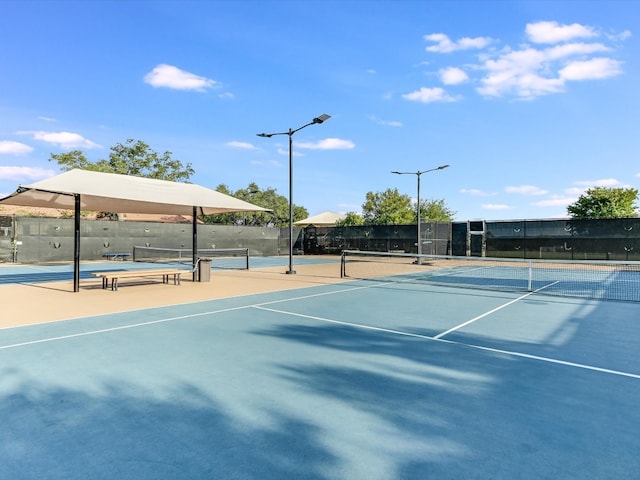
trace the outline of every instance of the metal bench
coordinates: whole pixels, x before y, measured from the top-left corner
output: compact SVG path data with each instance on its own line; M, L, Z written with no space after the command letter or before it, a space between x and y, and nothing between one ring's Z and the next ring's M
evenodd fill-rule
M170 276L173 276L173 281L174 285L180 285L180 278L181 274L185 273L185 270L175 269L155 269L151 270L129 270L115 271L95 272L91 273L94 277L98 277L102 279L102 288L107 289L110 281L112 291L117 291L119 279L153 277L162 276L163 284L168 284Z
M101 256L108 259L109 260L116 260L121 259L119 260L124 260L129 257L130 257L131 254L126 252L112 252L114 253L108 252L110 253L105 253Z

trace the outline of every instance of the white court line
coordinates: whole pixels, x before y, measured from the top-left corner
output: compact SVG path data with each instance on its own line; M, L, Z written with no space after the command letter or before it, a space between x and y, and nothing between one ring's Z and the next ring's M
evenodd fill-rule
M0 350L2 350L74 338L94 335L164 323L233 311L254 308L281 314L300 317L319 321L386 333L457 345L497 353L550 363L615 375L640 379L640 375L614 370L543 357L459 342L418 334L396 330L328 319L314 316L283 311L264 307L266 305L307 298L375 287L377 284L359 287L355 287L316 294L294 297L268 302L260 302L260 303L173 317L127 325L60 336L1 346ZM509 303L519 300L535 292L531 292Z
M329 323L343 325L366 330L370 330L417 338L461 346L496 353L565 366L603 373L637 379L640 379L640 374L636 374L566 361L517 352L455 341L445 340L430 336L366 325L340 321L326 318L273 309L255 305L254 308L280 314L299 317Z
M437 340L451 333L479 320L500 310L529 296L535 292L530 292L528 293L508 302L493 309L471 319L463 323L453 327L439 334L432 337Z
M276 300L265 302L261 302L252 306L268 305L298 300L329 295L371 288L385 284L379 282L378 284L362 286L345 288L333 291L319 293L307 295Z
M185 315L138 323L96 330L87 331L85 332L41 339L1 346L0 344L0 350L2 350L24 346L63 340L73 338L100 334L164 323L220 313L251 308L262 305L266 305L326 295L351 291L366 288L370 288L374 285L369 285L361 287L354 287L328 292L294 297L255 304L246 305ZM33 327L39 324L24 325L23 327L28 326ZM46 322L47 324L56 323L56 321ZM124 313L129 312L117 312L113 315ZM112 314L103 314L99 317L111 315ZM168 309L173 306L167 306ZM73 321L78 319L69 319ZM163 308L161 307L152 307L155 308Z
M544 286L534 291L530 292L502 305L469 320L463 323L453 327L433 337L435 340L440 339L448 334L458 330L476 321L494 313L533 294L551 286L559 282L554 282Z
M302 314L275 309L265 307L261 305L254 305L253 308L271 312L281 314L321 321L321 322L330 323L362 329L377 331L399 335L419 338L431 340L434 338L426 335L424 335L379 327L335 320L304 314Z
M239 307L233 307L219 310L203 312L192 314L173 317L145 322L102 329L73 334L30 341L2 346L0 346L0 350L56 341L79 337L94 335L129 329L158 324L202 316L250 308L252 306L241 306Z

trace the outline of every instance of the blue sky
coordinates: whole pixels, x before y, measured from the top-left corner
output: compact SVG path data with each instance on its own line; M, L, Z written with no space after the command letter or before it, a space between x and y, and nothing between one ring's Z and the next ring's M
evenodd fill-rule
M310 213L360 211L366 194L392 188L416 198L416 175L393 176L392 170L417 172L449 163L450 168L421 175L421 198L445 200L457 220L560 218L585 189L596 185L639 188L640 34L640 2L634 0L580 1L402 1L247 1L62 1L0 0L0 196L60 171L49 155L81 148L92 161L108 157L109 147L132 138L194 166L193 182L212 188L224 183L233 191L254 182L288 197L289 173L287 135L261 139L256 133L283 132L300 127L322 113L332 115L324 124L310 126L294 134L294 204L305 206Z

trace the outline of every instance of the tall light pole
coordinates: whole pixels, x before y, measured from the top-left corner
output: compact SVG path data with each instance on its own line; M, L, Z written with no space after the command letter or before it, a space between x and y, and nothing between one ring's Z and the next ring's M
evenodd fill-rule
M406 172L392 171L391 173L395 174L400 175L412 174L417 176L417 251L418 255L416 259L416 264L421 264L422 245L421 236L421 225L420 202L420 182L422 174L438 170L442 170L449 167L449 165L442 165L435 168L422 171L412 172Z
M256 136L269 138L278 135L288 135L289 139L289 269L285 272L288 274L294 274L296 273L293 267L293 145L292 138L295 133L313 124L320 124L329 119L331 115L323 114L317 117L316 117L310 122L296 129L289 128L288 132L266 133L260 133Z

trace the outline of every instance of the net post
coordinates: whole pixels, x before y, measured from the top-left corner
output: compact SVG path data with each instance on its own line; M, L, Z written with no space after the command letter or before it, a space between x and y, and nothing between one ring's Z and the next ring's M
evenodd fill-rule
M346 257L346 252L342 250L341 257L340 277L340 278L344 278L346 275L345 269Z
M530 293L531 292L533 291L532 284L533 271L533 267L532 265L533 263L530 259L528 262L528 284L527 289Z

